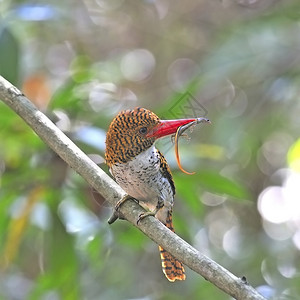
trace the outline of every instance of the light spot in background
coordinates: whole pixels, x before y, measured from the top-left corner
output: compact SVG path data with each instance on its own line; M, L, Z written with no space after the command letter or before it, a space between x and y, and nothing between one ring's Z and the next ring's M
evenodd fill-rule
M45 231L45 230L49 230L52 224L51 223L52 221L50 212L48 206L47 207L45 203L38 203L40 202L36 203L33 209L30 220L31 220L31 223L35 225Z
M206 228L201 228L196 234L194 238L193 246L197 249L202 249L199 251L205 255L210 256L212 255L210 250L208 236Z
M10 216L15 219L20 217L25 208L27 199L26 198L25 196L21 196L21 197L16 198L14 202L13 201L9 209L10 213Z
M54 7L49 5L43 5L25 4L27 5L22 5L18 7L16 11L18 16L23 20L28 21L44 21L49 20L54 18L56 14Z
M100 227L101 223L97 217L89 211L77 206L72 200L66 200L68 199L62 201L59 205L58 212L66 227L67 232L74 234L77 233L86 234L84 233L96 234Z
M226 197L212 193L208 192L204 192L201 198L201 203L202 201L205 205L212 206L217 206L225 202L226 198Z
M127 88L118 87L114 84L109 82L103 83L93 82L95 83L88 84L82 89L83 94L88 94L89 102L92 109L97 112L103 112L104 109L108 110L110 113L112 112L116 113L123 109L128 105L133 106L137 100L137 97L133 91Z
M240 231L238 226L235 226L230 229L224 234L223 243L223 247L226 252L228 255L229 256L233 258L241 258L242 255L243 257L243 251L241 251L241 238Z
M285 200L283 194L283 188L278 186L271 186L263 190L259 196L258 201L258 209L263 218L270 222L277 223L277 224L282 223L288 221L291 217L292 212L291 209L292 209Z
M270 270L270 267L267 260L265 259L264 259L261 264L261 273L265 281L270 285L274 285L275 283L273 279L272 272L275 268L275 264L273 262L272 264L273 270Z
M292 237L294 232L293 229L288 226L288 223L283 223L277 224L270 222L266 221L268 220L263 220L263 226L264 230L268 236L275 240L282 241L286 240Z
M124 0L112 0L108 1L104 0L95 0L96 4L104 11L108 11L113 10L118 8L123 4ZM90 1L84 1L87 2L92 2Z
M283 185L284 191L284 197L288 205L291 209L292 213L291 214L291 221L297 222L299 227L300 215L300 201L299 197L300 193L300 173L292 172L290 172Z
M259 149L257 157L257 164L262 173L268 175L272 175L275 169L279 168L286 163L286 154L293 140L292 136L283 131L278 131L271 134L264 142L261 148Z
M246 142L244 141L248 141L250 137L246 132L242 131L238 131L231 135L228 139L228 145L226 151L226 156L230 162L235 162L230 165L234 166L236 174L238 173L241 167L247 167L251 159L253 150L250 145ZM233 168L228 164L223 168L226 169L229 165L229 168ZM224 175L230 176L230 173L224 173ZM241 150L240 145L243 145ZM225 152L225 149L222 150Z
M106 133L103 129L95 127L89 126L85 126L78 129L75 134L74 137L75 140L78 140L99 150L104 151L105 149L105 143Z
M252 35L249 35L248 42L251 49L254 53L265 53L267 50L268 52L268 60L272 61L277 53L274 51L269 51L268 50L272 49L276 49L281 38L280 37L274 28L272 28L268 27L263 30L254 32L253 33ZM262 67L262 65L258 65L257 67Z
M218 109L222 114L226 113L226 117L233 118L241 116L244 113L248 106L248 99L246 93L241 89L236 86L228 79L227 79L224 85L221 90L216 96L215 101Z
M292 261L288 261L287 262L288 258L283 259L279 260L277 264L277 268L281 275L285 277L286 278L292 278L297 274L297 270L293 262Z
M293 240L294 245L300 250L300 229L298 229L295 233L292 240Z
M286 177L287 177L290 171L290 169L286 168L281 168L277 170L270 176L270 182L276 183L273 185L281 185L284 181Z
M233 118L241 116L246 110L248 106L248 99L246 94L242 89L235 87L235 94L233 100L232 98L230 104L226 113L226 116Z
M281 223L286 223L286 227L282 227L275 228L266 222L264 223L264 227L267 234L273 238L280 240L288 238L292 236L294 231L300 228L300 203L299 199L300 191L300 173L292 172L288 172L282 186L270 186L261 192L258 199L258 209L263 219L271 223L285 225Z
M93 240L101 232L101 238L105 245L109 245L112 243L113 239L112 235L110 231L105 229L107 227L95 214L79 205L71 198L65 198L59 205L58 210L58 214L62 221L68 233L73 234L76 238L78 247L84 247Z
M73 51L68 43L60 43L62 44L57 44L50 47L46 53L45 64L46 65L49 72L55 77L59 77L60 81L62 81L61 77L64 78L68 78L70 75L70 66L72 61L74 57L74 55Z
M69 131L71 128L71 122L68 115L63 111L61 110L54 110L53 113L57 118L58 119L55 123L58 128L64 132Z
M16 272L15 274L11 274L7 272L6 273L8 274L1 274L1 282L0 286L1 288L1 292L5 292L9 293L10 297L10 299L24 299L24 295L28 295L32 289L34 285L33 281L24 276L21 272Z
M257 287L256 286L256 290L263 296L267 299L271 299L275 294L275 289L267 285L262 285Z
M259 169L262 173L268 176L271 176L274 170L273 166L271 165L263 154L262 147L257 151L257 153L256 162Z
M271 100L279 102L280 101L286 101L294 98L297 96L298 92L295 88L292 83L288 78L280 77L273 82L273 83L268 91L268 96L269 96Z
M89 99L89 103L92 109L97 112L101 111L105 105L113 100L117 91L117 86L113 83L108 82L104 83L97 83L95 82L94 84L90 84L90 90L88 87L87 93L89 89L89 96L88 94Z
M219 209L215 209L208 214L205 219L205 225L208 229L208 236L211 243L216 247L223 249L223 240L224 236L228 230L235 226L238 226L238 222L236 217L232 210L228 209L220 208Z
M197 64L192 59L186 58L181 58L176 60L169 66L168 71L168 80L170 85L173 89L175 91L181 92L185 91L187 84L189 84L195 77L200 71L200 70Z
M145 49L136 49L126 54L125 54L121 61L121 70L124 76L127 80L134 81L141 81L147 79L152 73L155 67L156 62L154 57L152 53Z

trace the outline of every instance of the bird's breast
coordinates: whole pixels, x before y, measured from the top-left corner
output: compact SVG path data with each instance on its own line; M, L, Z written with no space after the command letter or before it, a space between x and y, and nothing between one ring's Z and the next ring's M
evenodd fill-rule
M132 160L126 163L115 164L111 168L111 172L120 186L131 196L141 201L151 209L155 207L159 198L165 202L165 205L173 203L173 197L174 197L171 185L168 178L164 177L161 171L161 159L160 154L156 148L153 145L152 147L141 153Z

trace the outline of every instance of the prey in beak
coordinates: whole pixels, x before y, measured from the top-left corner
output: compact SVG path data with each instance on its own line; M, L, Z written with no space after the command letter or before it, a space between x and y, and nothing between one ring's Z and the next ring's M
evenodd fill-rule
M205 118L198 118L193 121L179 127L178 128L175 134L174 140L175 144L175 155L178 166L181 171L186 174L191 175L195 174L195 172L191 172L185 171L181 165L180 161L179 152L179 138L187 129L191 128L191 129L196 125L200 123L207 123L211 124L210 120Z
M200 123L207 123L211 124L210 120L202 117L200 118L183 119L173 120L161 120L159 124L154 127L147 133L147 137L153 137L156 139L169 135L173 135L174 136L175 146L175 155L178 166L181 171L185 173L190 175L195 174L195 172L191 173L184 170L181 165L180 161L179 152L179 138L187 129L191 128Z

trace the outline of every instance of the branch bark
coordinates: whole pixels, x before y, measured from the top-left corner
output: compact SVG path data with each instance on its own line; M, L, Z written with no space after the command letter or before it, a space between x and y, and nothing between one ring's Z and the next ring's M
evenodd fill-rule
M19 115L36 133L41 139L94 188L113 206L126 195L125 191L100 168L92 161L64 134L13 85L0 76L0 99ZM137 203L132 200L128 200L120 207L120 212L126 219L150 238L156 243L165 249L191 269L202 276L229 295L236 299L245 300L261 300L265 299L252 287L245 282L245 280L237 277L221 266L198 251L174 233L169 230L155 218L151 217L143 219L137 226L137 217L144 211Z

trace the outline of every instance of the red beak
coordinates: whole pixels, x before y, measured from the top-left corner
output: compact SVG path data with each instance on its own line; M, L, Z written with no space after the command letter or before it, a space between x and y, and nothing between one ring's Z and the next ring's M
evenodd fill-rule
M196 118L192 118L191 119L187 119L167 120L161 120L160 123L150 130L146 136L149 137L155 137L156 139L172 134L176 133L177 129L181 126L188 124L197 120ZM200 118L198 119L203 119L201 118Z

